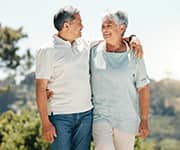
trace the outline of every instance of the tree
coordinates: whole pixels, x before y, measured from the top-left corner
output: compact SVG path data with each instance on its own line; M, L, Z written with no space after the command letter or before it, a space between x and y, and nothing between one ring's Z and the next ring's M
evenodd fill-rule
M15 69L17 69L17 67L20 67L20 71L23 73L25 68L27 70L31 68L33 64L33 57L29 49L25 50L25 51L22 55L18 54L18 53L20 49L17 45L20 40L27 37L27 34L24 34L22 30L23 30L23 28L13 29L9 27L4 27L0 26L0 68L3 68L8 69L12 71L12 70L16 72Z
M0 81L1 84L0 85L1 88L0 89L1 89L0 94L0 115L3 112L8 110L10 105L14 103L16 99L16 90L17 88L15 80L15 75L11 75L10 77L10 75L2 81ZM2 90L3 89L5 90Z
M13 102L15 99L15 95L17 95L13 92L15 91L12 86L14 86L15 88L16 82L16 75L20 75L24 77L24 76L30 72L30 68L32 67L34 59L29 49L24 50L24 53L22 50L20 55L19 51L20 53L20 48L18 44L20 40L27 37L27 34L24 34L22 30L23 30L23 28L13 29L9 27L2 27L0 24L0 71L4 71L9 73L6 75L6 79L1 83L1 80L0 83L0 103L1 101L0 109L0 113L4 111L8 108L7 104L12 104L8 102ZM15 79L14 80L13 84L10 85L11 81L11 79ZM5 104L7 105L2 105Z
M151 82L150 87L151 104L151 108L153 112L153 114L157 115L163 115L174 116L176 112L177 113L175 109L173 107L165 105L168 104L166 103L172 104L173 99L180 97L180 82L176 80L165 79L158 82Z
M28 74L27 74L24 80L21 81L22 86L23 85L27 85L29 87L34 87L35 85L35 74L36 73L32 72Z

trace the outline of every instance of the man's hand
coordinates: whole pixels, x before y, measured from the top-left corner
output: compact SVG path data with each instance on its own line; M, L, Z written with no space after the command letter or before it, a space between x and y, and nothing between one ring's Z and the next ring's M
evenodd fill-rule
M139 132L138 136L141 138L143 138L147 137L149 133L148 122L149 121L145 120L142 119L139 126Z
M54 127L50 122L45 122L47 123L43 123L42 126L42 135L43 139L51 143L53 142L55 137L57 137L55 128Z
M52 143L54 141L54 137L56 137L56 132L54 127L49 120L48 116L47 105L47 94L46 92L48 80L46 79L36 79L36 98L39 114L40 112L40 116L42 124L42 133L43 139L44 139Z
M134 53L137 58L142 58L143 56L143 48L138 38L134 36L133 36L129 44L130 44L130 49L133 50Z

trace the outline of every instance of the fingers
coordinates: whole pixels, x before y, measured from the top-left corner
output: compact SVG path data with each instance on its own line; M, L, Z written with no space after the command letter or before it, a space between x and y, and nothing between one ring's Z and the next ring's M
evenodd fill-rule
M144 138L148 136L149 132L148 124L148 120L144 120L142 119L139 126L139 132L138 136L141 138Z
M142 46L140 45L137 46L137 50L136 54L138 58L142 58L143 56Z
M45 140L51 143L54 141L54 137L52 133L48 132L49 133L46 133L42 136L44 140Z
M141 138L144 138L148 136L149 132L148 129L142 128L140 126L139 130L139 134L137 135Z
M46 89L47 96L47 100L48 99L53 96L54 92L53 94L53 91L48 90L50 89Z
M139 129L138 137L143 138L144 138L143 130L141 129Z
M56 131L54 127L53 129L53 133L52 131L53 137L57 137Z
M135 36L133 36L130 42L130 45L132 43L136 43L137 45L141 45L141 43L139 39Z
M143 57L143 53L142 46L141 45L134 42L131 42L130 47L133 51L135 56L138 58L142 58Z
M57 137L55 128L53 127L55 126L50 126L52 127L45 128L47 129L41 132L43 132L42 135L43 139L51 143L53 142L55 137Z

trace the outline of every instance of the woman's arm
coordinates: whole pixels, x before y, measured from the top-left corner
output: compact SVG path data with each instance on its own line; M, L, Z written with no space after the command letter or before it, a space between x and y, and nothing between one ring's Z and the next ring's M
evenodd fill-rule
M143 88L139 88L138 90L140 102L141 120L139 127L139 137L144 138L149 134L148 122L149 106L149 85L144 86Z

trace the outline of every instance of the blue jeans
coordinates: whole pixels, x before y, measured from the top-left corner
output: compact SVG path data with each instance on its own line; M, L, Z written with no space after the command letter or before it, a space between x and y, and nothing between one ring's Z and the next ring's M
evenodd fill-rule
M90 150L91 135L92 129L92 118L93 120L92 114L92 110L84 112L81 113L67 114L63 114L53 115L52 113L50 117L49 115L50 120L55 127L57 136L51 146L51 149L54 150Z

